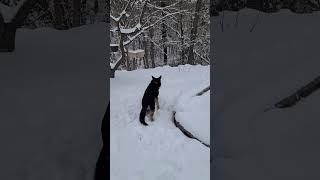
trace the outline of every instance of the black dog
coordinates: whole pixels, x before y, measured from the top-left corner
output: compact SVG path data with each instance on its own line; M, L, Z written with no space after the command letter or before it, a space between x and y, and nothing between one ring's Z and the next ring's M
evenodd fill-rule
M145 121L145 117L149 107L151 111L151 115L150 116L152 122L154 120L153 117L155 109L155 105L156 103L158 110L159 108L158 97L159 93L159 89L161 85L161 76L158 78L156 78L152 76L152 79L150 83L145 91L144 95L142 99L142 109L140 113L140 121L143 125L147 126L148 125Z

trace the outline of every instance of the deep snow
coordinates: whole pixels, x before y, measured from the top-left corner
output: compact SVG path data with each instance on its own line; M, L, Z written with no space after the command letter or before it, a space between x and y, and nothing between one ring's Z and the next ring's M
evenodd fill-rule
M105 62L106 42L105 38L106 24L102 23L63 31L59 31L47 28L33 30L19 29L17 33L16 46L14 53L0 53L0 160L0 179L29 180L54 180L58 179L79 180L92 180L93 172L101 147L100 125L107 105L108 85Z
M202 144L198 141L187 137L176 127L172 121L173 111L176 104L180 98L192 88L201 86L209 80L209 74L210 70L209 66L194 66L187 65L175 67L159 67L152 69L129 71L116 71L115 78L110 81L111 88L110 95L111 124L110 127L111 134L110 150L111 180L118 180L128 179L133 180L192 180L196 179L203 180L208 180L210 177L210 149ZM146 118L149 127L142 126L138 119L141 108L141 101L144 91L151 80L151 76L157 77L162 75L162 84L159 95L159 100L160 110L155 112L155 121L151 122Z

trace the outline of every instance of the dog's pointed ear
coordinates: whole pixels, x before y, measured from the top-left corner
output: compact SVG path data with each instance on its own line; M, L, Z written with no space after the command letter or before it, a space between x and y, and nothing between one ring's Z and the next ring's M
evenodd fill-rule
M156 79L153 75L152 78L152 79Z
M159 79L161 79L162 76L160 75Z

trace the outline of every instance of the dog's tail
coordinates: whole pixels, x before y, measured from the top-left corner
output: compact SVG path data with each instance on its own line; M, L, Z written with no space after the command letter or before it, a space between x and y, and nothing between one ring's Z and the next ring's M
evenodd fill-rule
M141 123L146 126L148 126L148 125L145 121L145 117L147 110L147 108L143 107L142 107L139 118Z

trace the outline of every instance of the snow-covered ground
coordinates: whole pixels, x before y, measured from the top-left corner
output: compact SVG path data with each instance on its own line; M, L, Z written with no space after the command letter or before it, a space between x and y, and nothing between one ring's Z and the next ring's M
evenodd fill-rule
M0 160L0 179L31 180L55 180L59 179L78 180L92 180L94 169L101 147L101 138L100 129L102 118L106 109L108 92L105 61L106 49L105 30L106 24L102 23L63 31L59 31L47 28L33 30L19 29L17 33L16 48L13 53L0 53Z
M200 96L195 95L200 92L207 87L210 83L208 78L208 81L202 83L202 86L197 87L186 90L183 94L179 99L174 108L175 113L176 111L175 117L178 122L189 132L202 142L210 146L210 90L206 92Z
M189 93L191 89L203 86L204 83L209 82L209 78L210 70L209 66L196 66L184 65L186 66L170 67L166 66L153 69L130 71L117 71L114 79L110 80L110 111L111 123L110 127L111 135L110 150L111 180L118 180L128 179L133 180L206 180L210 179L210 149L202 144L198 141L187 137L176 127L172 121L173 111L177 104L184 95L184 93ZM141 108L141 101L144 91L151 80L151 76L157 77L162 75L162 84L159 95L159 100L160 110L155 112L155 121L151 122L146 118L149 127L141 125L138 119ZM210 105L207 103L194 104L197 105Z
M223 33L219 24L221 16L213 18L212 28L214 32L214 50L215 66L212 70L214 74L215 87L214 106L214 127L213 131L215 146L217 150L216 163L216 170L213 175L214 179L234 180L239 179L255 180L282 179L319 179L319 173L315 165L320 161L319 152L320 148L319 143L320 133L319 112L320 93L316 92L293 107L286 109L276 109L266 112L264 110L297 90L320 75L320 62L319 51L320 13L306 14L294 14L287 10L283 10L277 13L270 14L260 13L260 20L253 32L249 31L259 12L246 9L239 12L238 27L235 27L237 12L225 12L224 23L225 27Z

